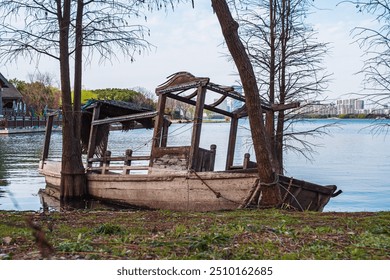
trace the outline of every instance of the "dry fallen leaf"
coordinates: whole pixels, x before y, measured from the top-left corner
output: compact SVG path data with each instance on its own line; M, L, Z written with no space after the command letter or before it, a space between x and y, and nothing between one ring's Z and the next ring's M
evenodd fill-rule
M8 236L3 238L2 239L3 243L6 245L10 245L12 241L12 238Z

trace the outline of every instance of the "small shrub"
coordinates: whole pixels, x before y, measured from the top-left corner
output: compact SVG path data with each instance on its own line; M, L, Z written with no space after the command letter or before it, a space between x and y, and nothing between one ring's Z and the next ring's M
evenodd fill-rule
M99 234L114 235L123 233L123 231L121 227L117 225L109 224L103 224L96 228L95 227L94 233Z

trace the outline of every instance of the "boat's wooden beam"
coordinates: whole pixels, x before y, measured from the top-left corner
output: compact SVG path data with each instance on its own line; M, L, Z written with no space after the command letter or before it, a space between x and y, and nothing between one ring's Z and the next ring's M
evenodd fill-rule
M182 96L183 98L190 99L194 98L197 94L197 88L194 92L188 95L184 96ZM184 91L181 92L175 95L177 96L183 92Z
M223 95L223 96L213 103L212 104L208 104L208 106L215 107L216 107L222 103L226 98L228 96Z
M191 168L196 170L197 166L196 162L198 154L199 149L201 132L203 116L203 111L205 107L205 105L206 87L202 86L198 88L198 92L197 96L196 105L193 124L193 129L191 143L191 147L189 157L189 161L191 165Z
M109 157L109 161L122 161L124 162L125 160L136 161L145 161L150 160L150 156L121 156L117 157ZM103 162L104 159L102 158L90 158L89 157L88 162L92 163L97 162Z
M188 82L189 83L184 83L176 85L169 86L165 88L160 89L156 89L156 94L160 95L168 93L171 93L179 91L184 91L193 88L198 88L199 86L203 86L208 83L208 79L199 79L201 80L196 80Z
M96 167L90 167L89 166L88 171L100 171L103 173L101 174L105 174L110 170L119 170L123 171L124 170L128 171L135 170L148 170L149 168L149 166L142 166L139 165L135 166L114 166ZM127 174L129 174L128 172Z
M168 94L164 94L168 97L191 105L196 106L197 102L193 100L188 99L184 97L178 96L170 93ZM206 109L213 112L218 113L225 116L232 117L233 117L233 113L222 110L211 106L206 104L204 104L204 109Z
M229 139L227 152L227 156L225 170L229 170L233 164L234 158L236 141L238 125L238 117L236 116L232 118L231 119L230 130L229 135Z
M168 129L171 123L170 121L165 118L163 120L163 124L162 131L160 147L165 147L167 146L168 136Z
M245 102L245 97L234 90L228 91L226 89L220 88L222 87L218 85L213 83L209 83L208 85L207 83L207 89L221 94L227 97L229 97L240 101Z
M101 119L94 120L92 121L92 125L97 126L99 125L112 123L119 122L130 121L134 120L134 121L142 119L151 118L155 117L158 113L157 111L153 111L153 112L140 113L116 117Z
M90 133L89 141L88 145L87 158L92 158L95 152L96 144L96 138L98 125L93 125L93 122L99 119L100 113L100 106L96 106L93 111L92 122ZM90 167L92 163L87 162L89 168Z
M155 156L155 152L157 148L161 145L162 132L164 120L164 115L166 103L167 96L164 94L160 94L159 96L157 109L158 107L158 113L155 121L153 135L153 139L151 151L151 156L149 165L153 167L153 161Z
M43 149L42 160L42 164L41 168L43 169L44 161L48 158L50 143L52 131L54 116L56 115L52 114L49 114L48 117L46 126L45 137L44 145Z

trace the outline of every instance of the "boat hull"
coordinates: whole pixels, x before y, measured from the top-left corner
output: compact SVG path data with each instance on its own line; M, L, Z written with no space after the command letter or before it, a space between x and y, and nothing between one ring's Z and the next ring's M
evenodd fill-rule
M163 209L184 211L208 211L237 209L248 194L249 191L256 181L256 177L243 174L227 174L212 172L202 172L197 175L189 173L177 172L161 175L136 175L132 176L120 175L104 175L92 174L88 175L88 191L90 196L94 198L103 199L122 204L126 204L155 209Z
M232 210L248 205L243 204L258 186L258 177L256 171L236 172L202 172L168 171L163 173L139 175L109 174L87 174L88 190L88 195L92 198L111 203L134 207L183 211L205 211ZM322 211L332 196L335 196L336 186L322 186L286 177L280 176L278 183L280 189L283 202L280 207L293 209L301 211ZM40 170L46 179L46 183L52 186L59 187L60 181L59 163L46 162ZM261 195L255 199L258 203ZM255 205L252 200L250 207Z

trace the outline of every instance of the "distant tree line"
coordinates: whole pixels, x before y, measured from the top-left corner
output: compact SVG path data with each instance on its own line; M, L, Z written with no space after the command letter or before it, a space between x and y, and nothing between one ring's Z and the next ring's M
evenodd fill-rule
M84 95L100 100L116 100L129 102L138 104L146 107L155 108L155 102L153 98L152 93L142 88L127 89L115 88L108 88L104 89L99 89L86 91L82 91L82 98Z
M49 74L38 74L36 75L30 75L29 82L17 79L11 79L10 82L19 90L23 97L24 102L26 105L26 112L28 115L41 116L46 113L46 108L51 109L61 109L61 90L53 85L53 80ZM155 102L153 99L152 93L142 88L127 89L113 88L108 88L106 89L82 90L82 102L85 103L88 99L107 100L115 100L135 103L145 107L155 108Z
M61 100L61 91L56 87L52 85L52 79L50 75L46 74L29 75L30 82L28 82L16 79L11 79L10 82L16 87L23 97L23 101L26 105L26 114L33 116L42 116L45 112L45 108L56 109L60 108Z

